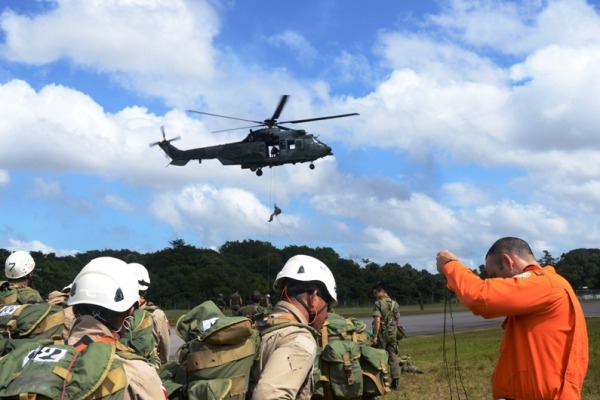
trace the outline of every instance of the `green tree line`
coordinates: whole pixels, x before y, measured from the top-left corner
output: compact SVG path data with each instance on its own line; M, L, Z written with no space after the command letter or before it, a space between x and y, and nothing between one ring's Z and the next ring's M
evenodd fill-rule
M280 250L267 242L251 240L227 242L217 250L197 248L180 239L170 241L170 247L151 253L140 253L127 250L96 250L60 257L52 253L31 252L36 262L35 279L33 285L44 297L53 290L59 290L71 282L84 265L94 258L104 256L116 257L128 262L138 262L146 266L152 279L148 298L164 308L190 308L209 299L215 300L220 292L227 298L237 288L244 299L248 299L253 290L257 289L264 293L272 292L272 285L277 273L289 258L297 254L307 254L322 260L332 271L336 279L339 304L347 306L364 306L372 303L371 286L378 281L385 282L392 297L402 304L434 303L442 301L447 294L444 277L424 270L417 270L409 264L386 263L378 264L367 259L357 261L340 257L332 248L324 247L288 246ZM546 250L539 261L543 265L552 265L576 288L600 289L600 249L575 249L555 259ZM474 273L485 278L485 268L480 266ZM0 256L4 259L10 255L9 251L0 248Z

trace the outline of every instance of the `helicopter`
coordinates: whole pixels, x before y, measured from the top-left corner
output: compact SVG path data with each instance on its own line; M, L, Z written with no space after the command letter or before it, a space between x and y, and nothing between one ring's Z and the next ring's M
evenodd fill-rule
M292 129L282 125L291 124L354 116L360 114L354 113L279 122L277 121L288 99L289 95L283 95L280 100L271 118L260 121L239 118L193 110L187 110L188 112L254 123L258 125L214 131L214 133L239 129L250 129L248 135L241 141L186 150L181 150L172 145L171 141L180 140L179 136L167 140L163 126L161 127L163 140L151 143L150 147L158 145L172 161L168 165L184 166L191 160L196 160L200 163L207 159L218 159L222 165L240 165L242 169L249 169L259 176L263 174L262 168L291 164L310 162L309 166L311 170L315 168L313 161L332 155L332 148L319 140L318 137L301 129Z

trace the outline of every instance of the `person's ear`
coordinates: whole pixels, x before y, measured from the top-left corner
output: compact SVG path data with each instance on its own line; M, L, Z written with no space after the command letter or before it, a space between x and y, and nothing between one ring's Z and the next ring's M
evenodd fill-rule
M507 268L510 272L512 272L518 267L517 264L513 258L509 254L503 253L501 256L501 261L503 268Z

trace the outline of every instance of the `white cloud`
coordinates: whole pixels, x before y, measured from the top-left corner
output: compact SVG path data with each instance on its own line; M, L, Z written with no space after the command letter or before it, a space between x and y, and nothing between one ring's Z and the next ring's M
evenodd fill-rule
M128 212L136 212L136 207L127 201L127 200L120 196L115 194L108 194L103 197L104 203L116 209Z
M9 171L2 169L0 169L0 187L7 185L11 181Z
M267 39L268 43L277 47L285 47L295 54L298 61L305 61L309 63L313 61L318 55L316 49L310 45L306 38L297 32L288 30L286 31L272 36Z
M217 55L212 44L213 37L220 31L220 23L216 13L207 1L188 2L181 0L95 0L82 2L63 0L58 0L56 6L44 14L33 16L19 15L11 11L5 11L0 17L0 26L5 32L6 40L4 46L0 47L0 55L8 60L36 65L42 65L65 59L78 66L112 74L123 84L142 93L170 97L175 101L181 94L182 87L212 80L216 77ZM177 82L184 80L185 84L180 87Z
M39 177L34 178L32 193L35 198L50 199L59 197L61 194L61 188L59 182L46 179Z
M598 16L593 6L582 0L565 0L546 2L535 0L516 2L464 0L453 0L441 13L430 18L431 23L442 30L442 34L448 35L469 45L497 50L509 54L524 54L549 43L566 44L572 45L584 43L590 40L596 41L600 33L598 25Z
M371 227L365 230L364 235L371 238L364 246L371 254L375 254L378 260L382 260L386 259L391 260L396 260L401 259L406 255L407 251L406 247L400 238L394 235L394 233L384 229Z
M267 219L270 214L271 210L262 205L254 194L237 188L224 188L220 189L209 185L190 185L178 191L165 192L156 196L153 200L150 210L156 219L172 225L176 231L189 230L196 232L205 243L220 244L235 237L253 237L265 232L268 228Z
M441 190L444 195L444 199L443 203L450 206L463 207L467 207L489 203L491 200L489 191L485 191L476 185L460 182L452 182L442 186Z
M45 254L49 254L53 253L58 256L62 256L73 255L79 252L75 250L69 250L65 249L57 250L50 246L37 240L35 240L28 242L12 239L8 239L7 245L3 247L11 251L27 251L29 252L34 251L41 252Z

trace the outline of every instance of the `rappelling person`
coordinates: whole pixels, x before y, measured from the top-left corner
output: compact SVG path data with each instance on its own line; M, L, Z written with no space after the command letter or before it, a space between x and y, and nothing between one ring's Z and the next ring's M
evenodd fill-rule
M268 222L272 222L274 217L279 215L280 213L281 215L281 210L275 203L274 208L274 212L271 214Z

